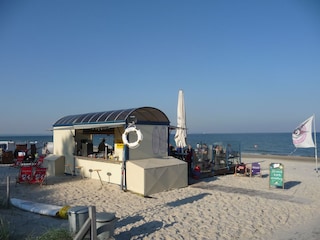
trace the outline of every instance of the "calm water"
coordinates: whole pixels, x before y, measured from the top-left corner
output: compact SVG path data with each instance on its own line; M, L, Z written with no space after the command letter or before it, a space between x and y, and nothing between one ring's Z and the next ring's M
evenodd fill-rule
M305 156L314 157L314 148L299 148L294 152L295 148L292 142L291 133L251 133L249 134L188 134L187 142L195 148L198 143L200 144L205 143L208 145L213 145L220 142L224 144L229 143L237 149L238 145L242 153L260 154L283 155ZM17 143L24 143L37 142L37 147L42 147L47 142L53 142L53 136L0 136L0 140L11 140ZM112 138L109 136L96 136L93 141L93 145L98 145L102 137L106 137L107 143L112 144ZM175 147L174 139L174 135L170 134L170 143ZM318 132L317 137L317 146L319 146L320 142Z
M247 134L188 134L187 142L194 148L196 147L197 143L205 143L208 145L215 145L215 143L221 142L225 144L229 143L234 146L240 145L241 153L261 154L282 155L306 156L310 157L314 157L315 153L314 148L299 148L294 152L295 148L292 142L292 137L291 133L253 133ZM170 138L170 143L175 147L174 138L174 134ZM317 148L319 145L319 133L317 133Z

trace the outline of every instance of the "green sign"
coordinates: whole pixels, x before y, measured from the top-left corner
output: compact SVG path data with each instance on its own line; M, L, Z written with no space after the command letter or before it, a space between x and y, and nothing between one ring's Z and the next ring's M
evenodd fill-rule
M284 188L284 168L283 164L279 163L272 163L270 164L269 185L269 189L270 187L271 186L280 187Z

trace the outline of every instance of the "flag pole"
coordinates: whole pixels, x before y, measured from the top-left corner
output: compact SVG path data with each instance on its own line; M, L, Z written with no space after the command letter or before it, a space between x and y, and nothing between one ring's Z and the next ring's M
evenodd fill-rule
M315 148L315 153L316 167L316 171L318 174L318 170L317 155L317 142L316 135L315 120L315 114L313 115L314 117L314 123L313 121L314 125L314 134Z

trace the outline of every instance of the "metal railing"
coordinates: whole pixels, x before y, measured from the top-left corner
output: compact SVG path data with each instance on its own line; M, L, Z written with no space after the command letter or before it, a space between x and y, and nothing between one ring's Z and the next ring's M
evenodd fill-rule
M89 206L88 208L89 216L88 218L80 229L79 231L74 238L74 240L82 240L86 235L89 230L91 230L90 233L90 239L95 240L97 239L96 222L96 207L94 206Z

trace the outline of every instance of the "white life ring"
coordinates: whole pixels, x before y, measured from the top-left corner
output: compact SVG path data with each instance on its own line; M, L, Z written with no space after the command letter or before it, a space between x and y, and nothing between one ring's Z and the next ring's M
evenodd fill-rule
M143 136L140 130L136 129L136 127L128 127L122 135L122 139L123 143L129 147L129 148L134 149L138 147L143 139ZM137 140L135 142L129 143L127 137L128 134L132 132L135 132L137 136Z

